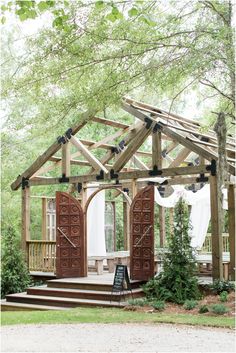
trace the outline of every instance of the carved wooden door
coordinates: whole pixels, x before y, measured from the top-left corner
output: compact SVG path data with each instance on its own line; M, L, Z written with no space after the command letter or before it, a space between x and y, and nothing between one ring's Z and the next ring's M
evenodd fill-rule
M84 217L82 208L79 202L75 198L64 192L56 192L56 275L58 278L73 277L83 277L87 275L87 262L86 247L84 225Z
M136 280L148 280L154 276L154 186L148 186L138 192L131 205L130 212L131 223L130 240L130 275L131 279Z

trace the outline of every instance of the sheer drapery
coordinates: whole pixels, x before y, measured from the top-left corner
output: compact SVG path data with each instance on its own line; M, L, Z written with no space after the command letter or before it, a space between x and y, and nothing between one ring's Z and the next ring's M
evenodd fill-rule
M96 194L91 201L88 208L87 213L87 236L88 256L106 256L105 231L105 190L102 190ZM87 194L87 198L97 190L98 188L91 187L91 189L88 185Z

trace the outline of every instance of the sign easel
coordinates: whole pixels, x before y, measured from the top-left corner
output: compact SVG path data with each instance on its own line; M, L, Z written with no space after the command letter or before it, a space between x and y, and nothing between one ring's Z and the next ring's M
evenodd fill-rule
M111 301L112 299L113 293L118 293L123 294L124 300L125 298L125 291L130 291L133 299L133 296L132 289L128 273L128 270L126 265L122 265L118 264L117 266L116 264L116 269L113 284L111 294ZM118 298L121 298L121 294L120 297Z

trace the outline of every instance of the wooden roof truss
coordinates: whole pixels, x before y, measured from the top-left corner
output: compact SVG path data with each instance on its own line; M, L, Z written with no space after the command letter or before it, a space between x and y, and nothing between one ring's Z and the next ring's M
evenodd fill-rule
M135 124L130 125L111 120L98 117L90 113L84 113L83 120L75 126L67 130L64 135L57 139L43 154L39 156L33 164L12 183L11 188L16 191L19 187L66 183L78 183L100 181L123 181L158 176L171 178L170 185L175 184L175 178L181 184L181 175L183 183L192 183L200 180L210 173L214 173L215 167L215 162L218 158L217 149L217 139L213 130L203 133L200 124L196 121L184 118L175 114L167 112L159 108L130 99L124 98L122 102L122 108L138 120ZM112 127L113 132L108 134L98 141L92 141L75 136L85 125L95 123ZM235 174L235 140L229 136L227 140L227 158L228 170L230 174ZM71 166L76 166L78 171L83 171L83 167L89 167L88 171L82 175L71 175ZM50 171L54 170L58 167L62 169L58 177L49 176ZM98 157L96 151L103 151L102 157ZM195 175L202 176L197 180ZM77 151L72 151L72 146Z

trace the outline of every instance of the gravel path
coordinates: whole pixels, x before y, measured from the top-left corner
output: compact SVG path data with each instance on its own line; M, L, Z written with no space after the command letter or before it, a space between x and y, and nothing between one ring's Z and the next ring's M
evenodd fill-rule
M33 325L3 326L1 330L2 332L2 352L104 352L146 352L188 352L234 352L234 331L225 329L201 328L186 326L179 326L163 324L149 325L151 324L68 324L64 325Z

